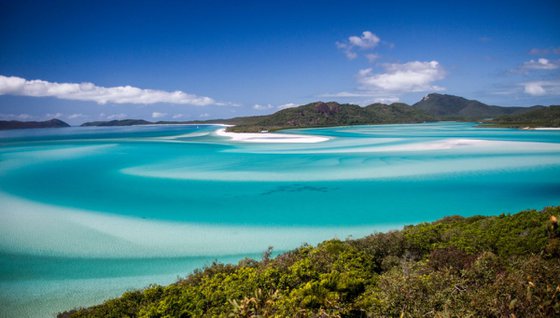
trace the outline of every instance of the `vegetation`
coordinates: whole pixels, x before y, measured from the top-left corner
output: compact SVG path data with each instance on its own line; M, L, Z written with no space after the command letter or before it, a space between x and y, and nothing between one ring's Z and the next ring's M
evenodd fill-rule
M26 122L18 121L0 121L0 130L19 129L44 128L55 128L70 127L70 125L65 122L58 119L52 119L45 121L30 121Z
M246 259L235 265L213 264L169 286L151 286L143 290L131 291L97 306L60 313L59 317L501 317L560 317L560 234L556 217L560 214L560 206L540 211L525 211L512 215L463 217L453 216L435 222L406 227L402 230L376 234L357 240L330 240L313 247L306 245L271 259L271 250L265 252L261 261Z
M542 110L546 113L547 108L543 106L523 107L504 107L487 105L475 100L469 100L458 96L438 94L429 94L420 101L412 106L402 103L394 103L389 105L377 103L365 107L349 104L341 104L334 102L316 102L301 106L282 110L270 115L242 117L227 119L201 121L171 122L167 121L151 122L143 120L119 120L83 123L82 126L116 126L158 124L201 124L222 123L236 126L229 127L227 131L240 132L249 132L272 131L281 129L355 125L374 124L398 124L445 120L472 121L487 120L501 116L510 115L519 122L524 122L524 114ZM559 118L556 114L556 123ZM546 123L550 121L542 121Z
M285 109L267 116L253 117L248 118L240 122L235 127L230 127L229 131L252 132L257 132L263 130L276 130L286 128L296 128L315 127L372 124L407 123L415 123L434 120L434 118L405 104L400 104L396 103L391 105L375 104L364 107L348 104L339 104L335 102L323 103L325 102L316 102L298 107Z
M544 106L522 107L511 107L493 106L482 103L476 100L469 100L462 97L450 95L433 93L428 95L412 106L412 107L431 115L441 120L476 121L482 119L486 119L509 114L521 114L534 109L542 108Z
M560 106L551 106L549 107L545 107L533 110L523 114L502 116L487 122L492 125L503 127L510 127L514 128L527 127L560 127Z

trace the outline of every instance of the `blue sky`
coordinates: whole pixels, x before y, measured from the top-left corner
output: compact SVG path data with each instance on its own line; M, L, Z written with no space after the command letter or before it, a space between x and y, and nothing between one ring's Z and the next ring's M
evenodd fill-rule
M477 99L490 104L509 105L560 104L560 1L455 1L429 2L407 1L91 1L0 1L0 119L40 120L56 117L75 125L85 121L125 118L143 118L153 120L189 120L231 117L252 114L268 114L283 108L319 100L346 102L364 105L377 101L414 103L428 93L437 92Z

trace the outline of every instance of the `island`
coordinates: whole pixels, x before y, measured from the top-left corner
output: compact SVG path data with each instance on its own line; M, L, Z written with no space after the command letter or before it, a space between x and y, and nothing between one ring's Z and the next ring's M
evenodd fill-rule
M479 122L497 127L502 121L506 121L510 118L517 118L518 127L529 124L523 120L525 114L532 116L533 112L539 112L549 113L549 107L544 106L518 107L507 107L491 105L457 96L451 95L432 93L413 105L402 103L385 104L375 103L364 107L357 105L320 101L281 110L269 115L240 117L225 119L216 119L204 121L164 121L152 122L139 119L87 122L81 126L120 126L156 124L212 124L219 123L232 125L226 129L231 132L269 132L283 129L361 125L390 124L403 124L454 120L468 122ZM553 113L533 122L544 127L555 127L554 119L558 120L558 116ZM516 124L511 122L508 127L512 127Z
M44 128L57 128L70 127L70 125L63 121L58 119L52 119L45 121L0 121L0 130L21 129Z
M100 127L111 126L126 126L143 125L154 124L150 122L145 120L139 119L125 119L123 120L99 121L87 122L82 124L81 127L102 126Z
M405 226L402 230L373 234L362 239L331 240L321 243L316 247L305 245L272 258L272 249L265 251L261 260L245 259L235 265L215 263L167 286L152 285L142 290L128 291L118 298L109 300L97 306L72 310L59 314L58 318L79 317L524 317L558 317L560 313L560 235L557 218L560 213L560 207L550 207L540 211L530 210L511 215L461 217L450 216L432 223Z
M385 124L403 124L442 121L479 122L486 127L530 128L541 127L560 127L560 106L556 105L546 106L539 105L527 107L508 107L491 105L457 96L444 94L433 93L427 95L418 102L412 105L401 103L384 104L379 103L363 106L320 101L281 110L269 115L237 117L226 119L199 120L193 121L161 121L153 122L142 119L129 119L85 122L80 126L85 127L133 126L142 125L197 124L214 124L218 123L232 125L226 129L230 132L270 132L282 129ZM52 119L44 122L0 121L0 130L31 128L50 128L71 127L60 119Z

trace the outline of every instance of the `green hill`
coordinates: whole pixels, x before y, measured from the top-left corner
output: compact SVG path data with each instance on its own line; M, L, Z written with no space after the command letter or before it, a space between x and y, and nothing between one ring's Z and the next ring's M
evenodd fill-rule
M204 121L185 121L181 122L165 121L151 122L143 120L134 119L88 122L81 126L121 126L155 124L202 124L221 123L235 125L235 127L229 127L228 131L241 132L259 132L265 130L272 131L281 129L355 125L374 124L399 124L446 120L471 121L487 120L506 115L517 115L521 116L525 113L547 108L543 106L521 107L504 107L487 105L478 101L466 99L458 96L438 94L429 94L420 101L411 106L403 103L394 103L390 105L377 103L364 107L351 104L340 104L336 102L316 102L296 107L281 110L270 115L239 117L228 119L216 119Z
M237 125L234 127L230 127L229 131L250 132L254 132L264 130L275 130L287 128L297 128L372 124L407 123L415 123L427 121L433 121L434 117L427 115L421 111L412 108L406 104L396 103L390 105L380 104L375 104L365 107L349 104L341 104L334 102L316 102L301 106L282 110L267 116L262 116L238 118L225 122Z
M271 259L270 250L265 253L261 261L246 259L235 265L214 264L168 286L151 286L143 290L131 291L97 306L61 313L58 317L396 317L560 317L560 234L556 218L560 213L560 206L540 211L525 211L513 215L461 217L453 216L434 222L405 227L401 230L376 234L357 240L330 240L313 247L306 245Z
M493 120L487 121L487 123L505 127L512 127L516 128L521 127L560 127L560 105L558 106L552 106L535 109L522 114L501 116Z
M45 121L26 121L28 122L20 121L0 121L0 130L21 129L44 128L57 128L70 127L70 125L63 121L58 119L52 119Z
M411 106L441 120L477 120L510 114L521 114L534 109L543 107L544 106L522 107L509 107L493 106L482 103L476 100L471 100L457 96L433 93L428 95L418 102Z

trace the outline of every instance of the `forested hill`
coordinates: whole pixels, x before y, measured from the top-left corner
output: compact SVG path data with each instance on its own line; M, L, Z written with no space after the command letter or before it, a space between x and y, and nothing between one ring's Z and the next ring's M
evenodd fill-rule
M476 100L470 100L462 97L450 95L433 93L426 96L420 101L411 106L414 108L423 111L441 120L448 120L475 121L488 118L494 118L498 116L513 114L521 114L536 109L542 108L545 106L519 107L512 107L494 106L485 104Z
M548 107L543 106L521 107L504 107L487 105L475 100L469 100L458 96L437 94L429 94L420 101L411 106L403 103L395 103L390 105L382 104L373 104L365 107L349 104L339 104L335 102L317 102L293 108L282 110L270 115L265 116L237 118L223 122L237 125L227 130L241 132L252 132L266 130L275 130L285 128L297 128L370 124L392 124L415 123L430 121L452 120L465 121L478 121L499 118L506 115L511 115L522 122L524 115L542 110L549 114ZM550 127L550 121L542 120L541 125Z
M516 128L523 127L560 127L560 105L553 106L538 108L522 114L508 115L499 117L486 122L488 123L503 127L512 127Z
M512 215L463 217L453 216L431 223L408 226L402 230L376 234L357 240L330 240L313 247L306 245L272 259L267 251L260 261L245 259L234 265L214 264L168 286L150 286L144 290L130 291L117 298L97 306L61 313L58 317L342 317L560 317L560 237L557 218L560 213L560 206L540 211L525 211Z
M435 118L421 111L415 109L405 104L395 103L390 105L380 104L373 104L366 107L361 107L357 105L347 104L341 104L334 102L316 102L301 106L282 110L270 115L266 116L239 118L232 122L226 122L235 124L235 127L230 127L229 131L236 131L251 132L265 130L276 130L286 128L298 128L351 125L372 124L409 123L415 123L435 120Z
M45 128L55 128L70 127L70 125L65 122L58 119L53 119L45 121L0 121L0 130L19 129Z
M296 107L284 109L269 115L241 117L226 119L217 119L205 121L196 121L174 122L165 121L153 122L132 119L83 123L82 126L118 126L156 124L176 124L221 123L235 125L235 127L229 127L228 130L239 132L257 132L265 130L271 131L288 128L300 128L372 124L399 124L446 120L471 121L477 121L493 119L506 115L515 115L522 119L524 114L538 110L548 108L544 106L520 107L504 107L487 105L475 100L469 100L458 96L438 94L429 94L420 101L411 106L403 103L383 104L377 103L363 107L351 104L340 104L336 102L316 102ZM548 121L542 121L543 126L547 126Z

